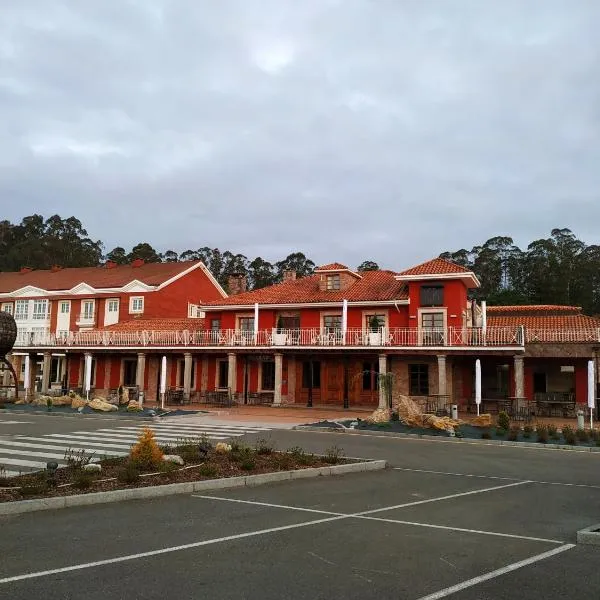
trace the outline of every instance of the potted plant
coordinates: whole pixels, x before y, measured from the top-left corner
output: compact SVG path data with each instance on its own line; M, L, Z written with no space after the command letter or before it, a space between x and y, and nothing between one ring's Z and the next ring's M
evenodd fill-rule
M369 330L368 336L369 344L374 346L381 345L382 341L382 336L381 331L382 327L380 321L378 317L373 315L369 318L369 322L368 326Z
M272 341L273 345L279 346L287 344L288 340L288 335L284 332L283 325L283 320L281 316L279 316L277 322L277 327L273 330Z

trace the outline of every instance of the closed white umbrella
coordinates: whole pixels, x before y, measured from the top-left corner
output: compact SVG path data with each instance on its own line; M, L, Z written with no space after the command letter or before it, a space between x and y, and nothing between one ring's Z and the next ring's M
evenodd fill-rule
M259 325L259 304L255 302L254 309L254 325L253 329L254 337L254 343L257 344Z
M342 320L342 336L343 342L345 345L346 341L347 324L348 312L348 302L345 298L343 301Z
M28 395L29 391L30 381L30 356L28 353L25 357L25 361L24 382L24 386L25 400L27 400Z
M84 387L86 394L87 401L89 399L89 394L91 387L91 382L92 360L92 356L89 354L85 354L85 378Z
M161 371L160 389L161 399L161 408L164 409L165 396L166 390L166 382L167 360L167 356L162 356Z
M588 363L588 406L590 409L590 428L593 428L593 411L595 407L595 376L594 361L590 360Z
M481 364L480 359L476 359L475 368L475 400L477 409L477 413L478 417L480 413L480 406L482 397L481 384Z

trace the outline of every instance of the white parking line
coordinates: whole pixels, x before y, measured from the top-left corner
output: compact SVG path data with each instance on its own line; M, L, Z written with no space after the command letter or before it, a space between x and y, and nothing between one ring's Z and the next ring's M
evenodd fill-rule
M471 579L420 598L417 600L439 600L455 593L521 568L551 557L575 547L575 544L566 544L552 550L545 552L506 566L488 573Z
M201 541L178 546L169 547L141 553L126 555L108 559L86 563L82 563L65 567L43 571L33 572L15 576L0 579L0 584L4 584L19 581L31 579L52 575L86 569L160 555L235 540L247 538L282 531L300 528L348 518L345 516L337 516L294 524L265 529Z
M412 469L408 468L394 467L393 470L409 472L432 474L451 476L497 480L515 481L516 482L541 484L548 485L583 488L596 489L600 489L600 486L588 484L579 484L556 482L533 480L527 480L514 478L493 476L458 473L419 469Z

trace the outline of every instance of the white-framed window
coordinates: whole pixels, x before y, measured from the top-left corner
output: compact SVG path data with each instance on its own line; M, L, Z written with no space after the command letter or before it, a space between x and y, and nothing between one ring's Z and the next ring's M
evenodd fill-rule
M196 318L200 319L205 317L205 314L201 309L200 305L190 303L189 305L188 303L188 318Z
M92 320L94 317L95 300L83 300L82 302L81 317L85 320Z
M4 303L2 304L1 309L2 311L12 315L14 311L13 306L13 304L9 302L10 303Z
M59 311L60 309L60 314L69 314L70 312L70 301L61 301L60 304Z
M129 313L144 313L144 297L140 296L138 297L130 297Z
M47 318L48 314L48 300L44 299L36 299L33 303L33 314L32 316L34 320L43 320Z
M29 300L17 300L15 303L15 312L14 316L15 320L27 320L29 313Z
M341 279L339 274L330 274L332 275L327 275L326 280L326 290L340 290L341 286Z
M117 299L109 299L106 301L107 305L106 310L110 313L117 313L119 310L119 300Z

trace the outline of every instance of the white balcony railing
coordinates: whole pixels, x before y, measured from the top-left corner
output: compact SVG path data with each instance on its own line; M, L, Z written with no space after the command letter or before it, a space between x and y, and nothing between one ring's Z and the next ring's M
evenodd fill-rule
M154 330L124 331L96 330L72 332L68 334L32 333L19 338L16 347L171 347L175 346L190 347L345 347L522 347L524 343L523 328L506 327L502 328L488 328L485 332L480 328L454 328L432 329L402 328L383 328L375 333L361 329L348 329L344 335L341 330L312 328L281 330L259 330L256 334L252 331L238 330L196 330L162 331Z

